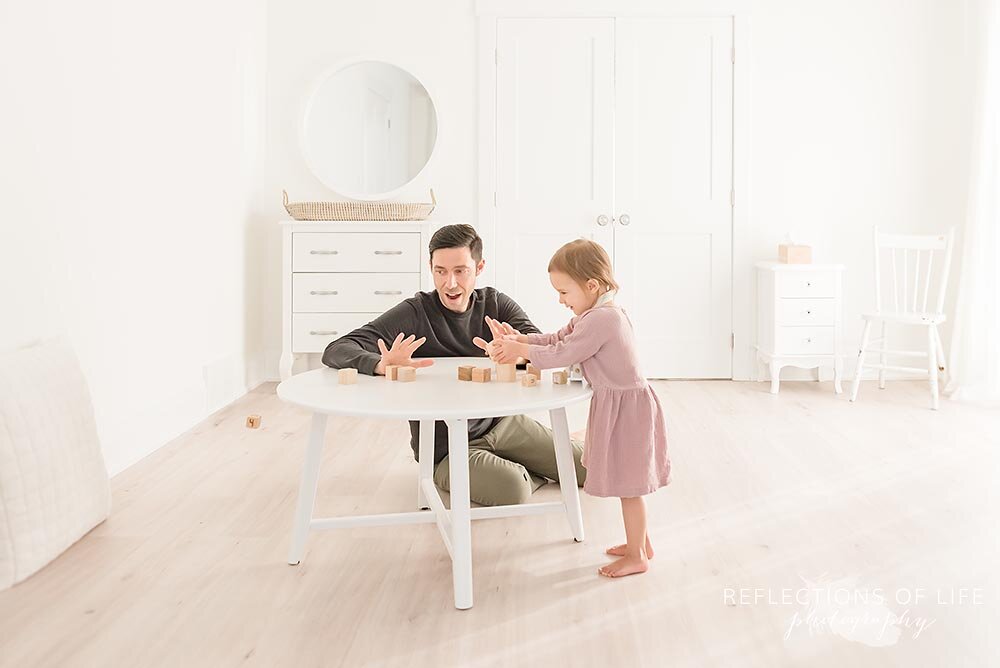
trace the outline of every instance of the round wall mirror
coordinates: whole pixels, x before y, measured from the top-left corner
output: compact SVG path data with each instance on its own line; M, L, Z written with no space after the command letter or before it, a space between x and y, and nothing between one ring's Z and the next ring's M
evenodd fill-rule
M307 164L318 179L333 191L355 199L372 200L382 198L412 181L424 168L432 155L437 135L437 117L434 105L425 87L410 73L388 62L365 60L344 65L323 78L312 93L305 110L301 136L302 148Z

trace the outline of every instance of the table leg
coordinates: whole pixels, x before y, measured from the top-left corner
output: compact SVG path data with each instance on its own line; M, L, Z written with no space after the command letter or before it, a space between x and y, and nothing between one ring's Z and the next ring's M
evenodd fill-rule
M297 506L295 513L292 543L289 556L288 563L294 565L300 563L309 529L313 511L327 420L327 414L314 413L308 444L302 469Z
M419 439L419 472L417 490L417 504L418 510L425 510L430 507L425 497L422 487L422 480L427 479L432 479L434 470L434 434L435 422L431 420L421 420L420 424Z
M782 366L780 363L772 359L769 365L771 380L770 394L777 394L779 390L779 385L780 373Z
M553 439L561 493L571 531L576 541L581 543L584 539L584 532L578 485L565 407L550 410L550 416L553 432Z
M466 419L447 420L449 431L449 451L451 540L453 552L453 580L455 607L459 609L470 609L473 604L473 590L471 544L471 519L468 456L468 427Z

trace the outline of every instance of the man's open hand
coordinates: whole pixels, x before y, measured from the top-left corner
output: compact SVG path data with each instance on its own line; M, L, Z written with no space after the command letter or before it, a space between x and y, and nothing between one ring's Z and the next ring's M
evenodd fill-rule
M508 323L498 321L486 315L485 321L491 331L492 339L489 343L481 337L475 337L472 342L484 351L489 357L495 361L494 342L498 341L506 335L517 335L521 334Z
M382 360L377 364L375 371L377 375L384 375L386 365L410 366L417 368L430 366L435 362L431 359L412 359L413 353L426 341L426 337L415 339L414 334L404 337L404 333L399 333L393 342L390 349L381 338L377 341Z

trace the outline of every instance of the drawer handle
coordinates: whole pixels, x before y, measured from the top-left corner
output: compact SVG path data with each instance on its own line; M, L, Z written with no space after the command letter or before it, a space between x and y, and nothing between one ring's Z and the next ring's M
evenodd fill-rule
M389 291L377 290L373 292L376 295L401 295L402 291L397 290Z
M336 250L311 250L309 255L336 255L340 252Z
M812 283L807 281L806 284L807 287L811 287Z
M314 336L323 335L337 335L338 333L337 331L327 330L311 330L309 333Z
M386 251L377 250L373 252L376 255L402 255L403 251L398 250Z
M807 315L811 315L811 310L807 310L806 313Z
M314 290L310 291L310 295L338 295L338 291L334 290Z
M807 342L805 343L810 343L812 342L811 338L807 338L805 341Z

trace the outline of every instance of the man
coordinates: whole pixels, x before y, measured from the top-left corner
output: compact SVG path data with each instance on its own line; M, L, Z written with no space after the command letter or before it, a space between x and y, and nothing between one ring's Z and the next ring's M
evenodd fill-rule
M368 375L384 375L386 365L429 366L433 360L412 358L418 349L424 357L457 357L480 356L491 349L489 341L504 333L538 333L522 309L509 297L490 287L476 289L476 281L486 265L482 257L482 241L472 226L461 224L442 227L431 237L429 252L435 291L417 293L364 326L328 344L322 362L332 368L355 368ZM484 505L523 504L547 479L558 480L551 430L521 414L507 417L469 420L469 466L470 499ZM434 446L434 483L446 492L449 487L448 433L445 422L435 423ZM583 486L586 472L581 463L582 444L573 442L578 485ZM411 443L415 458L419 458L419 422L410 421Z

